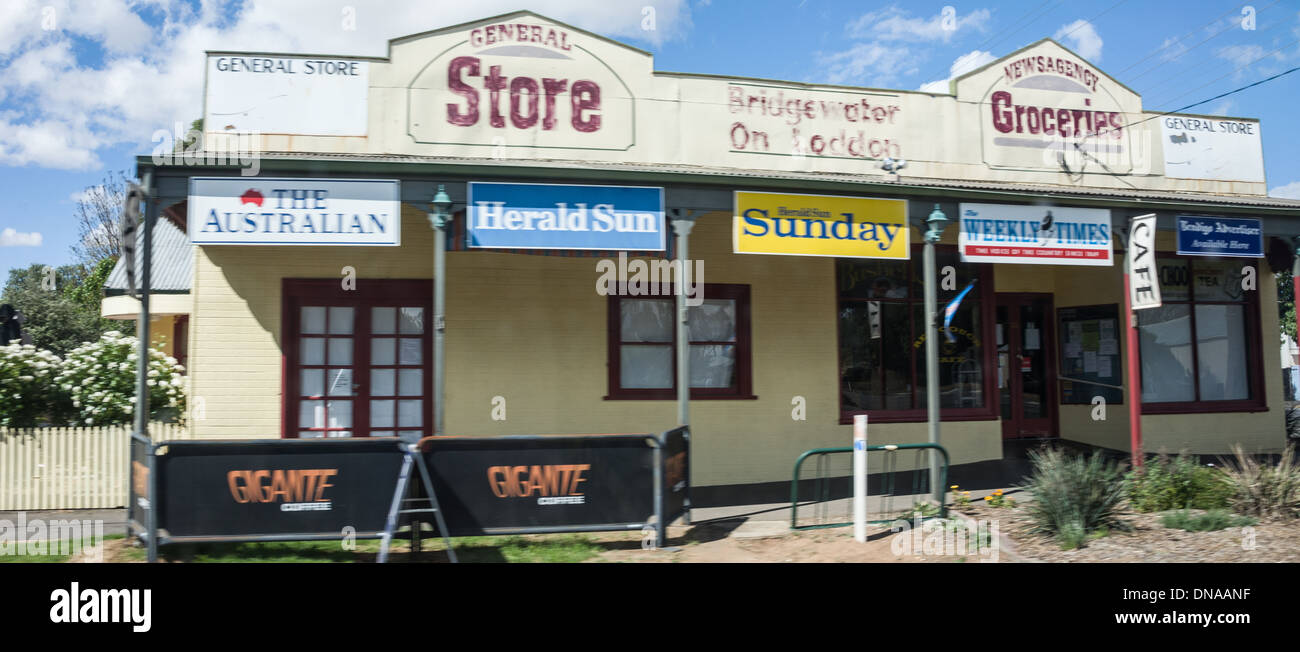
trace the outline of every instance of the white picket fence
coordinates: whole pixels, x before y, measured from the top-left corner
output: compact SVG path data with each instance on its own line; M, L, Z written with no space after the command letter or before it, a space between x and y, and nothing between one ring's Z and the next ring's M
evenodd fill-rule
M0 428L0 511L19 510L89 509L123 507L128 502L127 471L131 428L127 426L12 429ZM188 429L174 424L152 423L149 429L153 440L191 439Z

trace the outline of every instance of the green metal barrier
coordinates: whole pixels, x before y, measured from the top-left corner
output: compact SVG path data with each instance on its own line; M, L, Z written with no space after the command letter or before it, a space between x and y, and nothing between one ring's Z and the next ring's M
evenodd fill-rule
M813 500L824 508L830 499L830 485L828 456L834 454L852 454L853 447L813 448L802 453L795 461L791 491L791 528L796 530L852 526L852 521L835 523L798 526L799 488L801 466L808 457L817 455L817 476L814 481ZM868 445L867 452L888 452L892 454L886 458L883 494L886 499L886 511L892 502L892 497L896 495L896 459L892 453L902 450L916 450L935 449L943 456L939 485L946 492L949 463L949 454L941 445L926 443L906 444ZM912 472L912 495L921 494L920 488L922 472L927 470L919 465ZM947 504L942 502L939 506L939 518L947 518ZM867 523L889 523L897 518L871 520Z

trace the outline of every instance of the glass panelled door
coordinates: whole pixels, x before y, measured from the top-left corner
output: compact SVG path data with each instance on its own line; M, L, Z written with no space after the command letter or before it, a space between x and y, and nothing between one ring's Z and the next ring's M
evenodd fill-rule
M428 291L419 291L417 281L396 281L393 285L416 284L414 291L398 291L393 287L379 286L386 291L364 292L359 288L348 296L287 296L286 301L286 332L292 334L293 345L286 347L284 436L303 438L371 436L394 436L401 433L429 434L432 409L431 366L432 340L428 320L431 311Z
M1055 436L1056 399L1054 394L1056 367L1053 356L1055 337L1051 321L1053 313L1051 295L1031 294L997 294L997 380L1000 397L1003 437L1008 438Z

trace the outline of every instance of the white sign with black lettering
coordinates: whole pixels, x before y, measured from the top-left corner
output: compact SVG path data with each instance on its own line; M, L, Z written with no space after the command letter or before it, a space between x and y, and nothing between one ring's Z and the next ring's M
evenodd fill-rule
M1265 183L1259 121L1171 115L1161 118L1165 171L1167 177Z
M1156 226L1156 214L1148 214L1132 218L1129 233L1129 241L1125 261L1130 295L1131 309L1136 310L1160 307L1162 302L1156 266L1154 242Z
M284 134L338 136L367 136L369 61L334 57L300 57L213 53L208 55L204 119L204 129L206 133L254 132L264 134Z

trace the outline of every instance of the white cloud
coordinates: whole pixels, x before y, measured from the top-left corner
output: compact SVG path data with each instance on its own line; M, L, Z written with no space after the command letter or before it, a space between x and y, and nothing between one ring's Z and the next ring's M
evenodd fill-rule
M991 52L976 50L960 56L956 58L950 68L949 75L946 79L929 82L922 85L919 90L926 92L939 93L947 93L949 89L949 81L979 68L997 59Z
M41 246L43 239L41 232L21 233L12 228L5 228L0 233L0 247L19 246Z
M843 84L884 87L896 80L900 74L915 74L917 70L912 56L907 48L874 42L856 44L848 50L820 57L820 61L827 69L827 82L834 84Z
M1101 60L1103 45L1103 41L1096 31L1093 25L1087 20L1079 19L1060 28L1055 34L1053 38L1059 41L1064 41L1067 46L1084 58L1095 63Z
M1300 181L1297 181L1270 189L1268 194L1272 197L1283 198L1296 199L1300 200Z
M1182 55L1190 49L1183 44L1180 38L1172 37L1168 37L1162 42L1160 59L1164 61L1173 61Z
M1228 116L1235 104L1235 101L1231 99L1226 99L1221 102L1213 106L1208 112L1209 115Z
M914 49L909 44L948 42L959 32L975 30L984 31L990 16L990 10L979 9L964 15L941 12L929 17L914 17L895 5L881 10L867 13L850 23L847 28L850 38L860 39L849 48L838 52L818 54L818 62L826 71L824 79L830 83L880 87L887 87L905 76L918 74L919 69L917 64L925 59L927 49Z
M865 14L849 24L850 37L880 41L926 42L938 41L949 42L958 31L974 29L983 30L991 14L988 9L980 9L962 16L952 14L945 16L943 12L927 18L909 16L906 12L895 5L881 10Z
M196 5L185 0L0 0L0 165L32 165L64 169L90 169L100 166L99 151L129 142L145 152L152 147L151 134L160 128L170 132L178 121L186 127L202 113L204 50L236 50L387 56L387 39L519 10L519 0L477 0L471 3L438 2L434 8L427 0L379 0L326 9L317 0L206 0ZM608 37L660 44L681 36L692 27L688 0L533 0L527 5L535 12ZM102 61L78 61L87 40L102 49ZM45 7L52 8L57 30L40 29ZM347 29L342 11L355 7L353 29ZM151 15L152 27L140 16Z

